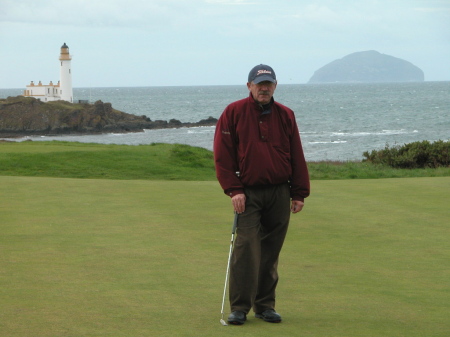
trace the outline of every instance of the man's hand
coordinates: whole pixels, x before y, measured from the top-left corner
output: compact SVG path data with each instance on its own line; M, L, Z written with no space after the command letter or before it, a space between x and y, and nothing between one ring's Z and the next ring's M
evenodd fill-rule
M235 211L235 212L239 214L244 212L245 210L245 204L246 198L245 194L237 194L231 198L233 207Z
M293 213L297 213L301 211L304 205L304 202L296 200L292 200L291 208L291 212Z

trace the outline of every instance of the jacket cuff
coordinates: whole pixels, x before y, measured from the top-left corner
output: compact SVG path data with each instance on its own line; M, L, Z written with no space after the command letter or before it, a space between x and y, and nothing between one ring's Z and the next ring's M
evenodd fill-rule
M236 190L231 190L225 191L225 194L229 196L231 198L236 195L239 194L245 194L243 189L234 189Z

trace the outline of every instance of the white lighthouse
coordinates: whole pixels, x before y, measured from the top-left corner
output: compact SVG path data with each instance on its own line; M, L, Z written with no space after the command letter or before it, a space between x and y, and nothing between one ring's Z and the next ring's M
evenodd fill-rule
M61 48L59 60L60 62L60 80L56 85L51 82L48 85L42 84L41 80L36 86L33 81L28 85L24 91L24 96L29 97L33 97L46 102L48 101L63 100L73 103L72 73L71 68L71 56L69 53L69 47L64 43Z
M59 89L60 99L73 103L72 75L71 72L71 56L69 53L69 48L65 42L61 48L60 58L59 56L60 64L60 87Z

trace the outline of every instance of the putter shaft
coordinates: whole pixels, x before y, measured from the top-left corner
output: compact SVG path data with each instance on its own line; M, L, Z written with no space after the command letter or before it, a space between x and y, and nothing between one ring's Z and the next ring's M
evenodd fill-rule
M222 325L226 326L229 325L225 322L224 317L224 306L228 281L228 276L229 274L231 257L233 249L234 243L234 238L236 230L237 224L238 215L235 211L234 223L233 223L231 239L228 259L226 273L224 288L223 295L221 311L222 317L220 321Z

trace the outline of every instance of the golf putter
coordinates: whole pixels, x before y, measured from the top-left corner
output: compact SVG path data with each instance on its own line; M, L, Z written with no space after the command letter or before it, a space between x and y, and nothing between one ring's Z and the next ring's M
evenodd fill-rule
M231 256L234 244L234 238L237 226L238 215L235 211L234 221L232 229L232 233L231 238L229 253L227 266L226 273L224 288L223 295L221 311L221 316L220 323L224 326L228 326L228 325L224 319L224 306L228 281L228 277L229 273Z

